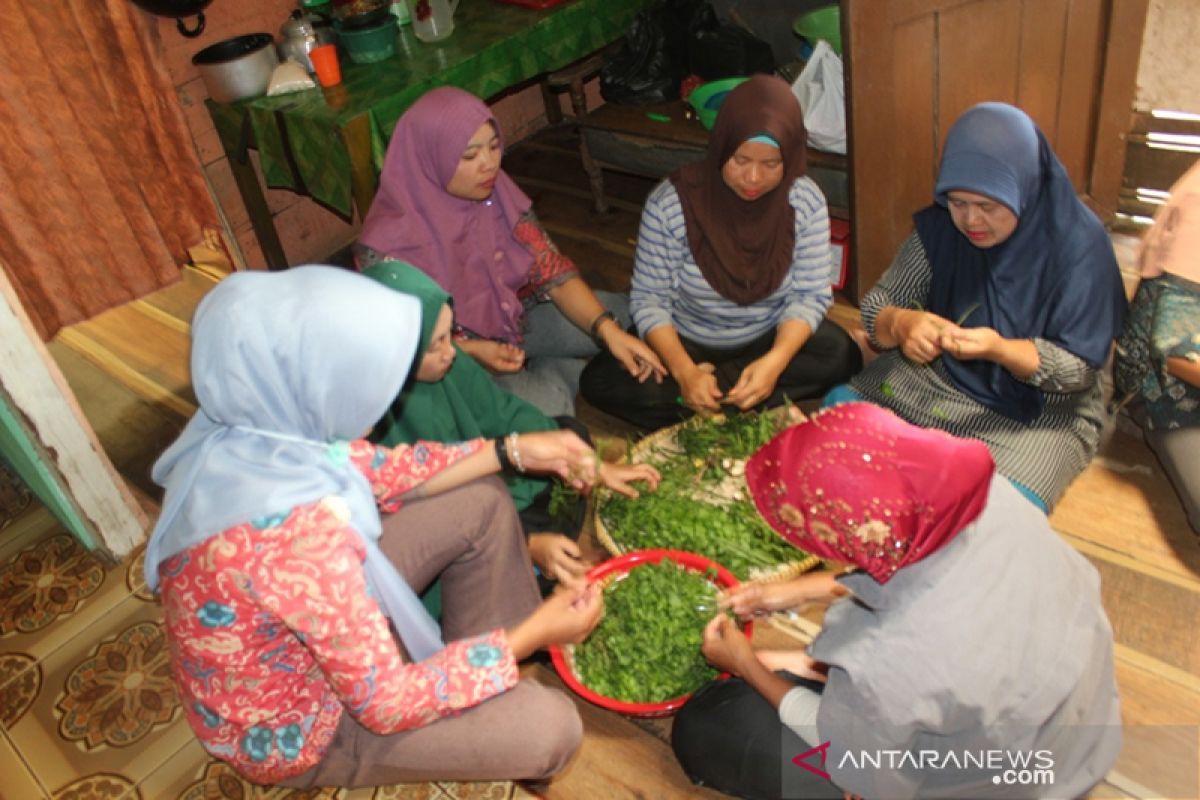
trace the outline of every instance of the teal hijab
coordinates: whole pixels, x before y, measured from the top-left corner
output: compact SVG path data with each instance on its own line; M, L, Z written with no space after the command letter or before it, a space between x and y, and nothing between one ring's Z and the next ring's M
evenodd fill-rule
M390 446L419 440L449 442L504 436L511 432L528 432L558 429L558 425L534 406L497 386L487 371L458 348L452 367L440 381L433 383L418 382L412 374L371 434L371 440ZM422 306L422 327L418 350L418 361L428 350L441 308L450 302L449 294L423 272L403 261L382 261L363 271L365 275L396 291L416 298ZM518 511L527 508L536 496L549 485L547 480L504 475Z

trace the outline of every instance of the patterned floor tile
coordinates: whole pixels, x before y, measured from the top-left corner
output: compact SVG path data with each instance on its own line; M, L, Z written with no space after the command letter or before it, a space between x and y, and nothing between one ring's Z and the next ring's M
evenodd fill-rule
M74 779L51 795L52 800L130 800L136 788L131 780L119 774L101 772Z
M283 788L256 786L237 775L232 768L208 755L194 737L159 768L139 783L137 788L139 800L347 800L345 790L325 789L306 791Z
M463 782L459 783L445 782L438 782L440 786L452 800L512 800L516 787L514 783L506 781L497 781L495 782Z
M14 553L45 536L50 529L59 529L61 525L40 502L35 502L30 508L13 519L6 520L0 540L0 563L6 562Z
M451 796L436 784L432 783L420 784L398 784L389 786L355 790L348 792L344 800L450 800Z
M23 695L5 703L21 712L5 733L24 758L35 777L58 795L107 797L120 784L131 788L193 738L182 715L169 674L166 643L161 628L161 611L158 606L129 596L102 619L40 661L32 698Z
M13 798L13 800L33 800L47 796L45 789L40 785L13 745L6 736L0 734L0 784L0 798Z
M412 784L354 789L320 789L307 791L256 786L237 775L232 768L209 756L195 739L187 743L149 776L138 784L136 797L140 800L450 800L454 798L434 783ZM530 800L534 796L517 794L512 797L521 800Z
M6 464L0 461L0 530L7 528L36 505L36 499L28 488L13 470L9 469Z
M144 592L139 575L130 574L130 563L107 569L57 523L43 521L23 528L17 547L7 540L7 554L0 559L0 653L22 653L39 660L53 652L77 635L89 633L134 591Z

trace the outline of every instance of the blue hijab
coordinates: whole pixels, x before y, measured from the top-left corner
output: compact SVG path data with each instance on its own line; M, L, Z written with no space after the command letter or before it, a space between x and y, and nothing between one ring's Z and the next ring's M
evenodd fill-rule
M914 215L915 226L933 270L927 310L955 322L965 316L963 327L990 327L1009 339L1042 338L1059 346L1098 369L1107 361L1111 343L1122 327L1127 302L1110 238L1095 215L1079 200L1068 175L1035 123L1021 109L995 102L976 105L956 120L947 137L935 190L935 203ZM1045 403L1040 389L1018 379L1001 365L985 360L960 361L948 356L942 360L956 387L993 411L1028 424L1039 416ZM988 249L979 249L955 228L947 207L947 193L955 189L985 195L1007 206L1020 220L1008 240Z
M365 572L380 605L393 622L411 656L419 661L442 647L437 626L376 543L381 533L380 515L368 480L348 461L347 441L360 438L382 415L401 388L413 362L421 330L419 302L355 273L326 266L304 266L277 273L238 272L221 281L199 304L192 323L191 377L200 407L180 436L155 463L152 478L166 489L163 508L146 550L145 580L152 590L157 588L161 562L234 526L248 522L261 528L276 525L296 507L337 495L347 503L351 522L366 546Z

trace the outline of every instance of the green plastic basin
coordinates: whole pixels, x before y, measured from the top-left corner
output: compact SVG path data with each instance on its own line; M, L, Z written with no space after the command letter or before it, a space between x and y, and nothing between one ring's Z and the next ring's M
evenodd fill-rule
M396 18L389 14L380 24L364 28L354 28L342 27L339 31L339 43L354 64L367 64L382 61L392 56L395 52L398 29Z
M695 111L700 121L706 129L711 130L715 123L720 106L730 91L746 80L747 76L739 76L707 82L696 87L688 96L688 101Z
M842 56L842 48L840 14L840 6L835 4L830 6L817 9L800 15L794 20L793 29L796 34L803 37L815 46L818 40L826 40L838 55Z

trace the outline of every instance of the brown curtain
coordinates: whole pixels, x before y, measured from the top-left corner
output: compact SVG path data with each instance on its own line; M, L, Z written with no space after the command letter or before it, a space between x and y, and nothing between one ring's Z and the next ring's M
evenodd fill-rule
M58 329L177 281L189 247L202 241L204 227L217 228L218 220L175 90L156 56L145 18L128 0L37 0L5 3L3 43L0 47L0 260L41 335L49 339Z

